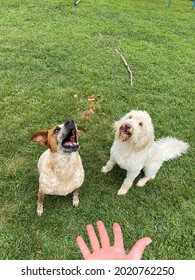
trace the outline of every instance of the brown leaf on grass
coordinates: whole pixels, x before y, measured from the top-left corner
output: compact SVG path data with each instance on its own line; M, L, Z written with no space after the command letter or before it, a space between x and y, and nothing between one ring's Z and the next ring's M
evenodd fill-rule
M97 100L92 96L88 98L88 102L89 101L95 102Z
M85 121L89 123L92 123L92 120L84 116L83 119Z
M81 126L83 125L77 124L77 127L79 131L81 130L85 132L86 132L86 131L85 127Z
M95 112L91 109L89 110L87 110L83 112L83 115L93 115L94 113Z
M96 107L92 104L90 104L90 109L93 111L97 110L96 109Z
M42 254L43 252L40 248L37 252L38 254Z

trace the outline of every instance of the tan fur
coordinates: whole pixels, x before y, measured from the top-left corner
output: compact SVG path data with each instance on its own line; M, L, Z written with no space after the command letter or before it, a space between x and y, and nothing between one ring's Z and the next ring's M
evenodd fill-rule
M79 153L77 151L69 153L64 153L59 143L59 133L53 133L57 127L61 127L64 125L60 125L54 127L48 131L44 130L39 131L32 135L31 140L43 145L47 146L48 148L41 156L38 161L39 181L39 185L37 207L37 213L40 217L43 213L43 204L44 194L56 195L60 195L65 196L73 191L73 206L78 208L79 204L78 191L84 180L84 171ZM77 137L79 133L77 130Z

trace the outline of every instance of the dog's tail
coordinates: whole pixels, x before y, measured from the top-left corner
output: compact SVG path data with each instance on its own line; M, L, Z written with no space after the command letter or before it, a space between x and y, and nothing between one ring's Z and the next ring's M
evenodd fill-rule
M181 156L181 155L186 153L189 146L188 144L182 141L175 138L169 137L165 137L167 138L163 138L156 141L156 143L159 149L162 153L162 157L163 161L167 161L175 158Z

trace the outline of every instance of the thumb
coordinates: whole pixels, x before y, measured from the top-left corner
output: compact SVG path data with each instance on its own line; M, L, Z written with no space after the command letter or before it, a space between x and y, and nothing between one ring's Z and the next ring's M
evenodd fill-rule
M127 256L128 259L131 260L141 260L142 256L143 253L147 245L149 245L152 241L149 237L146 237L139 239L134 245L133 247Z

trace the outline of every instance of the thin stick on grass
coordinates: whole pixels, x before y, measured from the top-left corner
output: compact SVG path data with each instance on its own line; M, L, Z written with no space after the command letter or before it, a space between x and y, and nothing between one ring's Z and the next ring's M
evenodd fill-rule
M133 81L133 76L132 71L131 71L129 66L126 60L122 54L116 49L115 50L117 54L119 54L125 66L126 67L129 74L131 85L132 86L133 86L133 82L132 79Z

